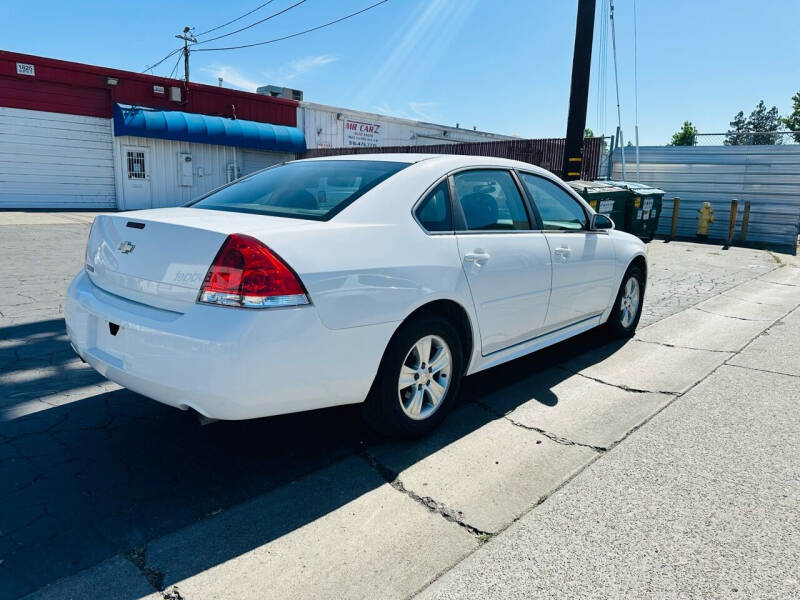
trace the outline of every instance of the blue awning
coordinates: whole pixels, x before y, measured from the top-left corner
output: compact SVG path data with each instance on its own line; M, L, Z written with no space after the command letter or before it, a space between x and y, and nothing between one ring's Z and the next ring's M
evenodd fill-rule
M177 111L167 111L136 107L126 107L115 103L113 111L115 136L125 135L241 147L263 150L305 153L306 144L303 132L295 127L271 124Z

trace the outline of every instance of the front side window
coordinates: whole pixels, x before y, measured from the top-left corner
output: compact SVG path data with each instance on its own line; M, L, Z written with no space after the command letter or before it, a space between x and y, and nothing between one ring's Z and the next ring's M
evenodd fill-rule
M581 205L568 193L552 182L542 177L526 173L520 173L520 178L538 211L542 221L543 229L548 230L582 230L587 228L587 217Z
M451 212L450 196L446 179L433 189L416 209L415 214L421 225L429 232L451 232L453 228Z
M461 206L468 230L474 231L503 230L530 230L530 225L522 198L509 172L501 170L486 170L461 171L453 176L456 197Z
M371 189L406 167L409 163L383 161L342 160L295 161L265 170L239 180L188 205L197 208L317 220L328 220Z

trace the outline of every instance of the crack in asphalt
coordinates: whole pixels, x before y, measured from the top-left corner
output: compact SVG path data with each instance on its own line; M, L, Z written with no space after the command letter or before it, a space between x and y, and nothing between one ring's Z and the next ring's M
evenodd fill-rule
M395 490L407 496L430 511L439 515L445 519L458 525L483 542L488 541L495 533L484 531L468 523L462 519L460 511L455 511L428 496L421 496L405 486L397 473L382 463L370 453L366 446L357 454L369 465Z

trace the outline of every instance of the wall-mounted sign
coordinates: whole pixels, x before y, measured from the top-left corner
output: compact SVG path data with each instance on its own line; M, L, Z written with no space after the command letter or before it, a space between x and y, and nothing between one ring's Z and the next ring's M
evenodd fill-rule
M382 137L381 124L377 123L349 120L344 121L344 146L379 147Z
M153 93L159 95L164 95L165 93L165 87L160 85L153 85Z
M35 68L33 64L22 63L16 62L16 73L20 75L35 76Z

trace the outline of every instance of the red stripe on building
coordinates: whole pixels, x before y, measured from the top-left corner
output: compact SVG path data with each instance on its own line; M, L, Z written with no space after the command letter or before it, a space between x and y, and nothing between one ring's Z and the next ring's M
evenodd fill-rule
M118 103L242 119L282 125L296 126L296 101L190 82L187 87L183 81L138 73L5 51L0 51L0 106L90 116L111 118L113 102ZM17 74L17 63L34 65L35 75ZM170 87L180 87L182 102L174 102L169 99ZM118 85L110 86L107 82L108 77L118 78ZM154 93L154 86L164 87L164 95Z

